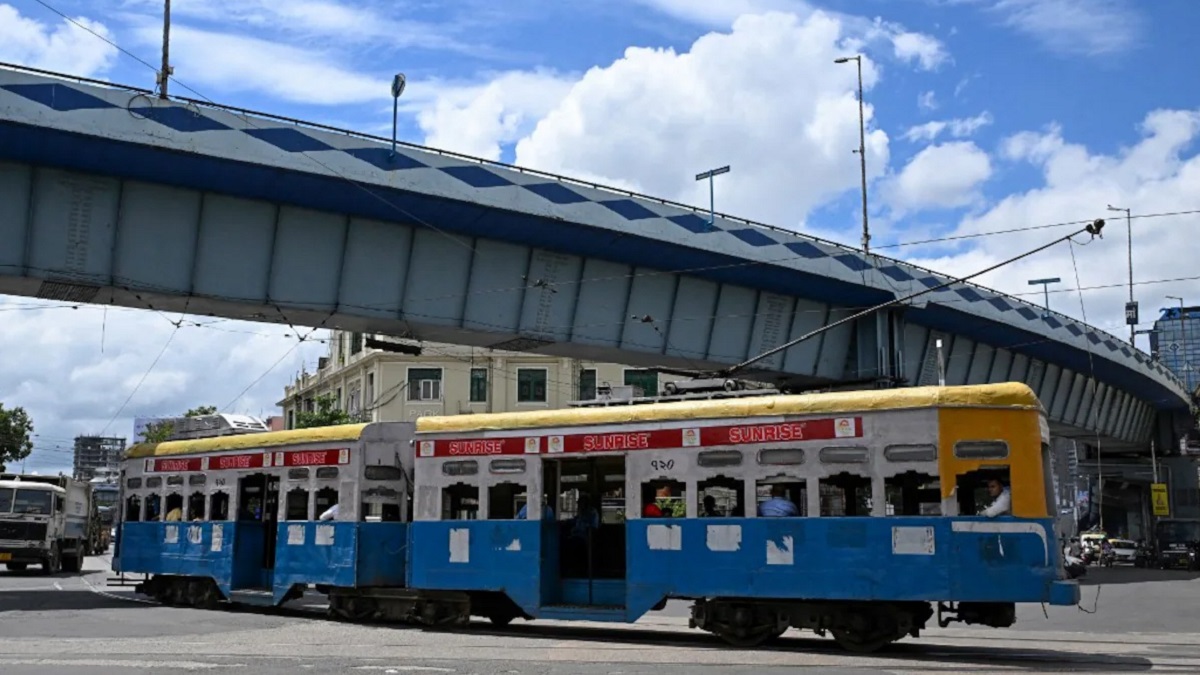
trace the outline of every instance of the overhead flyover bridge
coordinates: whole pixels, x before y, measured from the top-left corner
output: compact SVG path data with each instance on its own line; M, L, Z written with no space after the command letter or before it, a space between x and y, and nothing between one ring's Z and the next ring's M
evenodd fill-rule
M260 321L320 326L652 367L699 369L727 367L870 306L947 282L948 277L907 263L773 227L632 193L413 145L392 146L386 139L184 99L162 100L148 91L6 67L0 76L0 293L77 302L96 302ZM909 304L855 320L754 364L743 376L797 389L937 383L940 338L947 384L1026 381L1048 408L1053 433L1119 451L1147 447L1151 436L1175 444L1189 405L1189 394L1168 370L1113 335L1010 296L971 284L956 284Z

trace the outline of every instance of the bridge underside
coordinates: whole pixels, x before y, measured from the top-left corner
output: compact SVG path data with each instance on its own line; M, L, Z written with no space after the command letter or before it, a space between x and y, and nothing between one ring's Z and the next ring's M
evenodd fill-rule
M794 294L772 292L727 282L712 273L678 274L629 263L536 248L529 245L169 185L18 163L0 165L0 293L359 331L648 367L711 368L734 364L861 309L801 297L803 285L794 286ZM1120 450L1144 444L1155 422L1155 407L1123 390L1036 355L1043 342L1023 333L980 329L991 341L948 331L952 310L931 306L884 313L841 326L763 361L746 376L797 389L892 379L915 385L938 382L937 339L941 339L947 384L1023 381L1035 388L1049 411L1053 432Z

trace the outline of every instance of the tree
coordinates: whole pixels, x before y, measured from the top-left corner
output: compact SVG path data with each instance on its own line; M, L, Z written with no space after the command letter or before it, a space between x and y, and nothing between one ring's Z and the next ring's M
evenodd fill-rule
M170 439L174 432L174 423L170 420L162 420L162 421L149 424L142 433L142 441L148 443L159 443L164 442ZM217 414L217 406L205 405L188 410L183 417L196 417Z
M330 393L317 397L316 402L316 411L300 411L296 416L295 425L297 429L338 425L352 423L352 418L346 412L336 407L334 398Z
M33 444L31 439L33 432L33 425L26 411L20 407L16 407L6 410L0 402L0 471L5 470L5 463L23 460L32 452Z

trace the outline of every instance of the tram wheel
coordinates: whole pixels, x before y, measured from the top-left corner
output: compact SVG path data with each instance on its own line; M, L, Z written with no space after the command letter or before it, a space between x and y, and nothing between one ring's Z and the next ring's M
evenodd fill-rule
M492 614L487 617L492 624L501 627L509 625L515 617L510 614Z
M776 638L783 634L784 631L772 629L753 632L742 635L729 631L720 632L716 634L723 640L730 645L739 648L751 648L759 646L768 641Z
M350 621L359 622L367 621L375 615L377 609L375 601L369 598L352 597L344 600L340 605L339 610L339 614Z
M847 651L855 653L872 653L893 642L894 638L884 634L869 635L855 631L851 631L843 629L832 629L831 632L838 645Z

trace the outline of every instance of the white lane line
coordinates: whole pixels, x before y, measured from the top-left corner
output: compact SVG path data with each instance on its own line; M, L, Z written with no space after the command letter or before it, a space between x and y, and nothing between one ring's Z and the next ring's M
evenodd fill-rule
M452 673L456 672L454 669L448 668L425 666L359 666L352 669L357 670L378 670L382 671L386 674L390 673L411 672L429 672Z
M54 588L60 591L62 591L63 590L62 585L58 582L54 582L53 584Z
M94 593L108 598L122 601L146 604L155 605L161 604L152 600L132 597L125 597L118 595L99 589L85 578L79 579Z
M216 669L246 667L246 664L231 664L193 661L165 661L110 659L81 659L75 660L46 658L32 659L18 659L0 658L0 664L15 666L44 666L90 668L102 667L109 668L165 669L182 670L211 670Z

